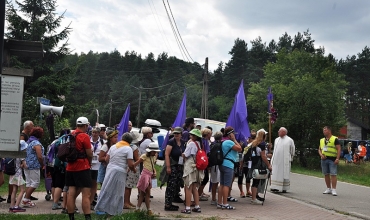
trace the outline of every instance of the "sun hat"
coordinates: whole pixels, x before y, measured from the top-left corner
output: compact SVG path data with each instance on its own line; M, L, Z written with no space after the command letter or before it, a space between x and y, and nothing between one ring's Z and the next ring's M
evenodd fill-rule
M158 144L154 142L153 142L149 144L148 148L146 148L146 151L149 152L155 151L156 152L160 152L160 150Z
M138 143L142 138L142 134L141 134L137 131L131 131L130 133L133 138L133 141L130 143L134 144Z
M85 117L80 117L76 120L76 124L79 125L83 125L90 124L87 118Z
M172 130L171 135L177 134L181 134L183 130L182 129L181 127L175 127L173 131Z
M194 135L198 137L202 138L201 131L198 129L193 129L188 133Z
M257 132L257 134L262 131L263 132L266 134L269 133L267 131L262 128L263 129L259 129Z
M150 127L142 127L141 130L142 134L144 134L144 135L152 132L152 128Z

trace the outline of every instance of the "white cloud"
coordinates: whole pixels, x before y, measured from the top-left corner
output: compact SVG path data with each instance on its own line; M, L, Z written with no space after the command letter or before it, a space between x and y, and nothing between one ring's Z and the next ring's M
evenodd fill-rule
M264 0L258 1L246 1L230 0L226 1L208 0L199 1L184 0L180 1L170 1L172 11L183 40L192 58L203 65L205 57L209 57L210 68L215 69L220 61L228 61L230 57L228 53L231 49L236 38L244 39L248 43L259 36L268 43L273 39L277 41L285 32L292 36L309 28L315 43L316 47L324 46L327 54L332 53L336 58L340 58L359 53L368 43L370 20L369 10L370 2L364 1L329 0L325 1L300 1L292 0L273 2ZM58 9L60 13L67 9L63 23L63 27L72 21L73 32L71 33L69 43L76 52L87 52L91 50L95 52L109 52L116 49L123 54L127 51L135 51L145 56L152 51L156 55L164 51L168 52L170 56L182 57L169 23L162 1L158 0L138 0L132 1L100 0L58 0Z

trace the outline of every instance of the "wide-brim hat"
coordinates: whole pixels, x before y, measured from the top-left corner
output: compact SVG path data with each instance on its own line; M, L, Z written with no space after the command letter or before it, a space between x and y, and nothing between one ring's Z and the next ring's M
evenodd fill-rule
M263 132L266 134L268 134L268 133L265 129L261 128L263 129L259 129L257 132L257 134L262 131Z
M158 144L154 142L152 142L152 144L151 142L147 148L146 147L146 152L150 152L155 151L156 152L160 152L160 150Z
M143 135L144 134L137 132L139 131L131 131L130 133L133 139L131 143L134 144L138 143L141 139L142 141Z
M188 133L194 135L198 137L202 138L201 131L198 129L193 129Z
M181 127L175 127L173 131L172 130L171 135L178 134L182 134L182 130L183 131Z

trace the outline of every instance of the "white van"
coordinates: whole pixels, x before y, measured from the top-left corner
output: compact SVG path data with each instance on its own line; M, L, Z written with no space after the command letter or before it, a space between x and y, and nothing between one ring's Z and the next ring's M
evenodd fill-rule
M202 129L206 127L206 126L210 126L212 129L213 135L216 132L221 130L221 128L225 128L226 124L227 123L213 120L198 118L194 118L195 125L200 124Z

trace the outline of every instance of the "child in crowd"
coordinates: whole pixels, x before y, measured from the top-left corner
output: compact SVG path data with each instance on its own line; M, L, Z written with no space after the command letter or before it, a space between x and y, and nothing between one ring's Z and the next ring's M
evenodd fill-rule
M139 190L139 197L138 202L135 210L139 210L143 201L144 201L144 195L145 197L145 202L148 214L149 215L153 215L153 213L150 208L150 193L152 186L152 179L156 178L156 171L154 167L157 157L157 152L160 151L157 143L151 142L146 150L147 153L140 156L139 160L135 162L134 166L135 168L138 164L143 163L143 169L141 173L140 178L138 182L137 187Z
M11 196L11 201L10 205L9 212L24 212L27 210L25 209L20 207L19 205L22 200L23 196L25 192L25 181L23 178L22 173L22 169L26 167L26 163L24 158L15 158L15 169L15 174L9 176L9 185L13 185L13 188ZM20 146L21 146L21 150L25 150L27 148L27 144L22 140ZM20 191L16 200L16 195L19 187Z

